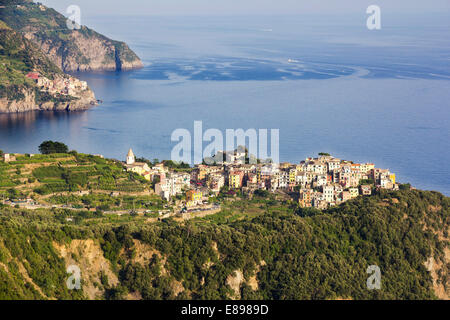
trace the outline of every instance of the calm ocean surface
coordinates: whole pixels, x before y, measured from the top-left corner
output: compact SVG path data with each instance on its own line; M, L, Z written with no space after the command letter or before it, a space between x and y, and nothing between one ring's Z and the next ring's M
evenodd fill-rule
M176 128L185 128L193 132L194 120L202 120L204 129L280 129L280 161L297 162L319 152L328 152L337 157L363 162L373 162L379 167L391 169L401 182L409 182L418 188L440 191L450 196L450 29L448 16L403 18L384 16L382 31L367 31L364 17L292 17L141 17L137 18L89 17L84 23L113 38L124 40L137 52L146 65L145 69L124 73L76 74L87 81L103 104L86 112L68 113L43 112L8 115L0 115L0 148L8 152L36 153L38 144L47 139L62 141L77 151L123 159L131 146L139 157L168 159L175 144L169 139Z

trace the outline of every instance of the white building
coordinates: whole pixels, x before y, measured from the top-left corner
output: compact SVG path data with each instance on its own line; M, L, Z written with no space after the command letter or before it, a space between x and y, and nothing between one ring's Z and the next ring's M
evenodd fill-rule
M127 155L126 159L126 163L129 165L131 165L135 163L135 156L131 148L130 148Z
M330 172L336 170L340 168L340 160L338 159L335 159L331 160L327 163L328 167L328 171Z
M277 175L278 171L279 173L279 169L278 165L274 164L267 164L269 165L264 165L261 169L261 175L271 176L273 175Z
M318 161L311 161L307 163L306 167L306 171L318 174L326 174L327 172L327 167L325 164L321 163Z
M329 203L334 202L334 198L335 192L334 186L329 185L327 186L323 186L323 194L325 201L327 201Z
M278 184L278 188L283 189L287 189L289 185L289 177L290 179L289 172L284 170L279 172Z
M327 185L327 175L323 174L319 174L318 176L317 174L317 186L319 187Z

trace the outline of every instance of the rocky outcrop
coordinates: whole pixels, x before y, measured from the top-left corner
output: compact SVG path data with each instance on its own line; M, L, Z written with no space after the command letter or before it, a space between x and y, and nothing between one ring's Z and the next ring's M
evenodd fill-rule
M72 266L76 266L80 269L82 278L81 289L89 300L101 299L104 295L105 288L101 285L102 281L102 277L107 279L109 285L117 285L119 281L116 274L113 272L109 261L105 259L103 252L98 242L91 239L86 240L73 240L68 244L60 244L56 242L53 242L53 246L62 258L64 259L66 267Z
M143 67L143 63L125 43L113 41L92 32L83 32L88 28L84 28L80 31L76 30L67 35L68 39L64 40L49 38L36 33L25 33L26 38L36 43L52 62L66 72L88 71L117 71L137 69ZM72 45L67 45L68 41Z
M234 293L230 298L234 300L238 300L241 298L240 289L243 282L244 284L245 279L243 274L241 270L235 270L233 273L228 276L226 280L226 284L231 288Z

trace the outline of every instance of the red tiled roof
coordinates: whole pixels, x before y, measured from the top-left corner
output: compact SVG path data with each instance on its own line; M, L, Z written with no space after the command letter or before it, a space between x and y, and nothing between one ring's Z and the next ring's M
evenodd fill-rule
M38 80L39 78L39 73L33 72L31 72L27 74L26 77L34 80Z

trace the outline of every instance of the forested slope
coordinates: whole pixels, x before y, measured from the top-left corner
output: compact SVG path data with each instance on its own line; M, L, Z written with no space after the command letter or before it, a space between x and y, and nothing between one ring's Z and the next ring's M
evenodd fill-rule
M278 212L271 210L255 218L222 223L199 219L181 224L171 220L155 223L137 223L131 218L126 222L117 223L111 218L97 216L93 213L79 213L76 220L68 219L76 214L67 210L33 212L3 207L0 212L0 299L46 298L71 299L85 298L116 299L387 299L425 299L448 298L449 238L449 199L438 193L412 190L402 190L395 192L383 192L370 197L361 197L322 213L299 211L289 207ZM80 266L83 280L81 291L66 289L66 267L73 264ZM379 265L382 275L382 290L368 290L366 286L368 265ZM260 198L259 206L283 206Z

